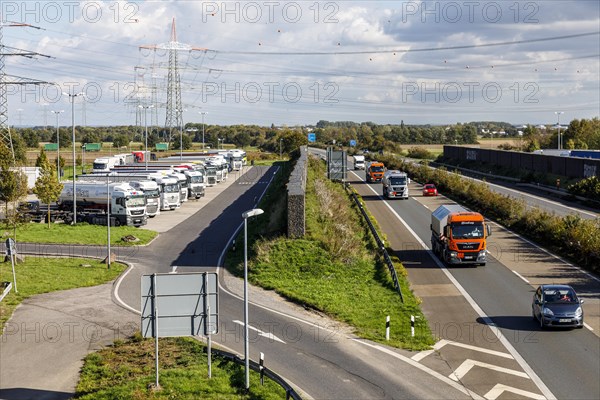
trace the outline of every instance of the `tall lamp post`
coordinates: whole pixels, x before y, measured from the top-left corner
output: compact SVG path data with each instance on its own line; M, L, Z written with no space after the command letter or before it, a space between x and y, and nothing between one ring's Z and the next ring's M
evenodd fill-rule
M205 130L204 117L207 112L200 112L200 113L202 116L202 146L203 152L205 149L205 138L204 133L205 135Z
M260 215L265 212L261 209L256 208L247 211L241 214L244 220L244 345L245 367L245 387L247 391L250 385L249 382L249 346L248 331L249 333L248 324L248 277L247 244L247 222L248 218Z
M565 112L560 111L556 111L555 114L556 114L558 119L557 123L558 131L558 150L561 150L563 146L562 145L562 140L560 132L560 115L564 113Z
M154 105L149 105L143 106L145 105L140 105L137 107L144 109L144 114L145 134L145 155L144 153L145 168L146 172L148 169L148 137L147 116L147 110L154 107Z
M57 140L57 173L58 181L60 182L61 175L60 164L60 149L59 128L59 115L64 112L64 110L56 111L54 110L50 111L56 115L56 120Z
M76 224L77 220L76 213L76 160L75 137L74 112L74 104L75 98L85 94L81 92L74 94L64 92L61 94L68 96L71 102L72 108L72 145L73 167L73 224Z
M106 176L107 202L107 259L107 268L110 269L111 267L111 237L110 224L111 220L110 209L111 202L110 185L110 181L109 177L113 174L109 172Z

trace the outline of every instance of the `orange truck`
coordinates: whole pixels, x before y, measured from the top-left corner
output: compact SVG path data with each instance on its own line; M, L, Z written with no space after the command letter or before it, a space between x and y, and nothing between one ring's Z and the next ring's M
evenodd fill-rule
M487 251L486 240L491 234L491 228L482 215L478 213L468 211L459 205L442 205L432 212L431 221L431 238L432 250L443 261L448 264L470 264L475 266L486 264Z
M385 165L381 162L376 161L372 161L367 163L365 173L367 182L378 182L382 181L385 170Z

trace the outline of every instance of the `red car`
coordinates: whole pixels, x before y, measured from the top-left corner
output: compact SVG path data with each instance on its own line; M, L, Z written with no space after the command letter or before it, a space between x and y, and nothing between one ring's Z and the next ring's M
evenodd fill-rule
M423 189L423 196L437 196L438 194L437 188L436 188L434 184L426 184Z

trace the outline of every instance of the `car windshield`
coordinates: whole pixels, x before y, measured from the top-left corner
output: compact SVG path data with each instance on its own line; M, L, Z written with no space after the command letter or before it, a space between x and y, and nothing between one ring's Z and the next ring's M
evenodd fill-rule
M562 289L553 288L544 290L544 301L548 303L566 303L577 302L577 298L575 294L572 290L568 289Z
M435 188L435 186L433 185L427 185L426 184L425 189L430 190L436 189Z
M462 223L454 223L451 225L452 229L452 237L455 239L464 239L483 238L483 223L467 222Z
M372 172L383 172L384 168L380 166L373 166L370 168Z

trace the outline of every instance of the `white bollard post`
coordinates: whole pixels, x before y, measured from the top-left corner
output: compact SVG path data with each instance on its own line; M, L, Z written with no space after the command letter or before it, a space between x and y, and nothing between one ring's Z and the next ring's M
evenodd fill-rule
M390 317L389 314L386 318L386 330L385 337L386 335L386 340L389 341L390 331Z
M411 316L411 337L414 337L415 333L414 324L415 326L415 318L412 314Z

